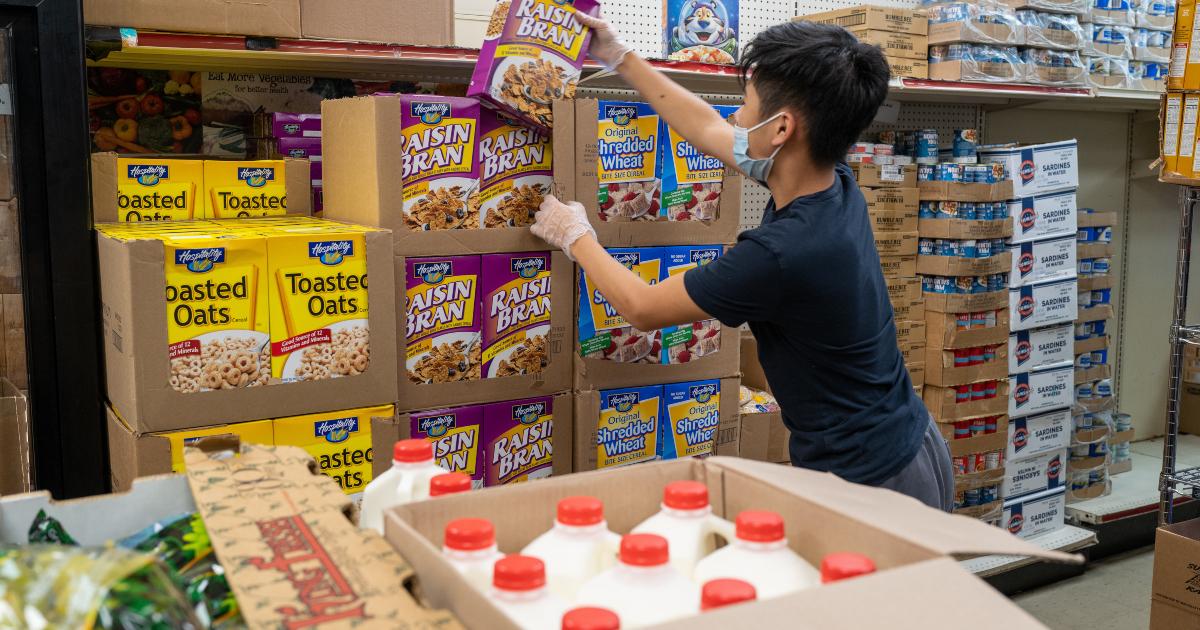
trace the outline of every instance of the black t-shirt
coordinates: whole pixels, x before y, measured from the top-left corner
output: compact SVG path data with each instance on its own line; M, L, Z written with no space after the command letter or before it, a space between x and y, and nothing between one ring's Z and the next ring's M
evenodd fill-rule
M780 211L769 202L760 227L740 233L737 244L715 261L686 273L685 290L700 308L731 327L747 321L757 340L760 361L790 432L790 457L793 465L833 473L856 483L879 484L898 473L917 453L929 421L925 406L915 393L897 343L895 321L863 197L847 165L838 164L834 185L821 192L797 198Z

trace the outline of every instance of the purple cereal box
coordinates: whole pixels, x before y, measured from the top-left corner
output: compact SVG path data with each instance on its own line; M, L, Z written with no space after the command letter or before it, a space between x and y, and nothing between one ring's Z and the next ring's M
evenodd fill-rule
M479 120L479 103L473 98L401 94L401 149L403 157L403 211L406 225L410 230L421 231L479 228L479 175L476 142Z
M484 434L483 407L477 406L464 407L415 412L410 415L410 436L415 439L427 439L433 443L435 460L437 464L451 472L462 472L471 476L473 488L483 488L488 460L483 442Z
M483 407L483 438L481 453L486 453L485 485L489 487L532 480L551 476L553 469L553 453L552 436L553 428L552 397L538 397L534 398L488 404Z
M551 315L551 257L549 252L484 254L481 260L481 310L483 378L492 378L541 373L547 364L549 356L548 343Z
M271 113L271 136L278 139L294 137L321 137L321 114L304 114L280 112Z
M480 171L480 212L482 228L522 227L532 225L534 217L544 198L552 189L553 182L552 149L550 139L545 133L524 125L504 113L484 108L480 112L479 151Z
M317 137L288 137L276 139L276 151L279 156L285 158L296 158L309 159L318 158L322 155L321 148L321 138Z
M478 292L480 265L480 256L448 256L444 257L406 258L406 305L406 367L409 380L421 384L476 380L480 378L481 350Z
M577 10L594 15L599 4L595 0L512 0L500 28L501 15L494 13L467 94L541 129L547 130L553 125L552 104L555 99L574 97L591 32L573 18Z

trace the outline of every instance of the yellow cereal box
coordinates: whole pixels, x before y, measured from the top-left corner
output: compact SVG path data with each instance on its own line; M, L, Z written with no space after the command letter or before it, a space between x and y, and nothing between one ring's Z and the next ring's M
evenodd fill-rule
M155 435L168 439L170 443L172 470L177 473L185 472L183 448L201 438L222 435L236 436L243 443L249 443L269 446L274 444L272 425L270 419L197 429L160 433Z
M274 419L274 443L279 446L298 446L303 448L316 459L322 473L336 479L345 494L358 494L372 479L372 468L373 456L371 432L371 417L391 417L395 413L392 405L379 406Z
M197 160L117 158L117 198L118 220L125 222L152 221L182 221L203 218L207 216L205 197L201 194L204 184L204 162Z
M597 172L599 181L598 212L601 221L656 220L659 213L660 202L659 191L662 173L659 158L659 139L662 132L659 115L647 104L634 102L600 101L598 116Z
M308 229L298 228L273 232L266 239L271 283L270 322L272 375L284 382L308 381L357 375L369 368L369 352L367 269L364 230L329 224Z
M164 263L171 388L184 393L265 385L270 379L268 301L265 289L267 282L267 246L263 237L228 235L215 231L209 234L179 234L164 238Z
M663 391L662 386L648 386L600 391L600 408L597 429L597 468L612 467L654 460L658 452L658 442L660 407Z
M209 216L220 219L285 215L287 210L285 164L283 160L234 161L208 160L204 163L204 179L209 205Z

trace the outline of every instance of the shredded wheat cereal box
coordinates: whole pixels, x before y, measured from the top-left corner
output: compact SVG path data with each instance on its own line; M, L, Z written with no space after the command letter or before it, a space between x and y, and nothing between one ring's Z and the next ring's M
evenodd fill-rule
M480 379L482 358L478 293L480 274L480 256L450 256L406 259L406 366L409 380L420 384L437 383Z
M662 135L661 142L662 181L661 188L661 214L671 221L691 221L710 222L718 217L725 165L718 158L702 153L675 131L664 123L665 131ZM714 106L726 120L738 110L736 106Z
M658 451L659 420L663 387L652 386L604 390L600 391L600 408L597 426L597 468L606 468L654 460Z
M580 297L578 327L579 355L584 358L607 360L626 363L659 363L661 350L661 331L640 331L629 325L593 284L588 276L580 272ZM610 248L609 254L649 284L660 282L664 248Z
M479 228L479 176L476 143L479 120L479 104L472 98L426 95L401 95L401 135L403 202L403 212L407 228L418 231Z
M667 327L662 332L662 362L666 364L688 363L695 358L712 354L720 350L720 340L721 324L716 318L683 325ZM675 275L684 273L691 269L708 263L721 256L724 248L719 245L703 245L699 246L677 246L667 248L662 273L663 280Z
M415 439L425 438L433 444L435 459L439 466L451 472L461 472L471 476L473 488L481 488L484 484L487 457L483 442L484 424L482 407L478 406L463 407L411 413L411 437Z
M580 75L590 31L574 18L577 11L594 14L598 4L595 0L514 0L497 3L467 94L543 130L549 130L553 123L552 104L555 99L573 98Z
M720 393L720 380L705 380L664 385L659 440L659 454L661 459L669 459L709 455L713 452L719 423Z
M485 485L490 487L548 477L553 473L553 449L552 438L553 426L552 397L538 397L534 398L488 404L483 407L484 443L483 448L487 455Z
M262 236L227 234L215 230L209 234L185 232L163 237L170 378L171 389L185 393L266 385L271 377L268 298L267 293L268 256L266 240Z
M117 158L117 196L118 220L124 222L153 221L181 221L205 218L207 212L205 198L202 192L204 185L204 162L196 160L145 159Z
M659 159L659 144L663 126L657 113L646 103L611 101L598 101L598 119L597 172L599 184L598 201L598 213L601 221L656 220L659 214L660 200L659 193L662 173Z
M202 438L227 435L236 436L241 443L249 443L270 446L275 444L272 423L269 419L214 427L159 433L154 435L166 438L170 444L172 472L185 473L184 447L191 445Z
M204 183L208 192L209 214L212 218L235 218L277 216L287 214L285 163L281 160L239 161L205 160L204 165Z
M286 382L310 381L358 375L368 369L370 358L368 315L367 266L364 234L369 229L331 223L313 226L282 226L268 232L267 245L271 286L271 344L272 376Z
M480 211L483 228L526 226L532 225L534 217L546 194L551 191L553 182L551 142L545 133L523 125L506 115L492 110L480 109L479 157L480 163Z
M278 446L297 446L305 449L318 463L322 473L337 480L344 493L348 495L358 495L372 479L373 453L371 431L371 417L390 417L395 413L392 405L377 406L275 419L273 423L274 444Z
M551 316L551 259L549 252L486 254L481 257L482 378L492 378L541 373L549 363L548 338Z

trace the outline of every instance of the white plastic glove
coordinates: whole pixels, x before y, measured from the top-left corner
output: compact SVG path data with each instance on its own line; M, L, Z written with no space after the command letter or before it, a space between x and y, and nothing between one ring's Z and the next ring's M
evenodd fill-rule
M626 55L631 53L632 49L622 40L619 34L615 29L602 15L595 17L577 11L576 19L584 26L591 30L591 37L588 52L591 57L605 66L608 71L615 71Z
M596 234L588 220L585 208L578 202L563 203L552 195L546 195L535 217L535 222L531 227L532 233L544 240L552 246L560 249L574 262L570 249L576 241L586 235L596 238Z

